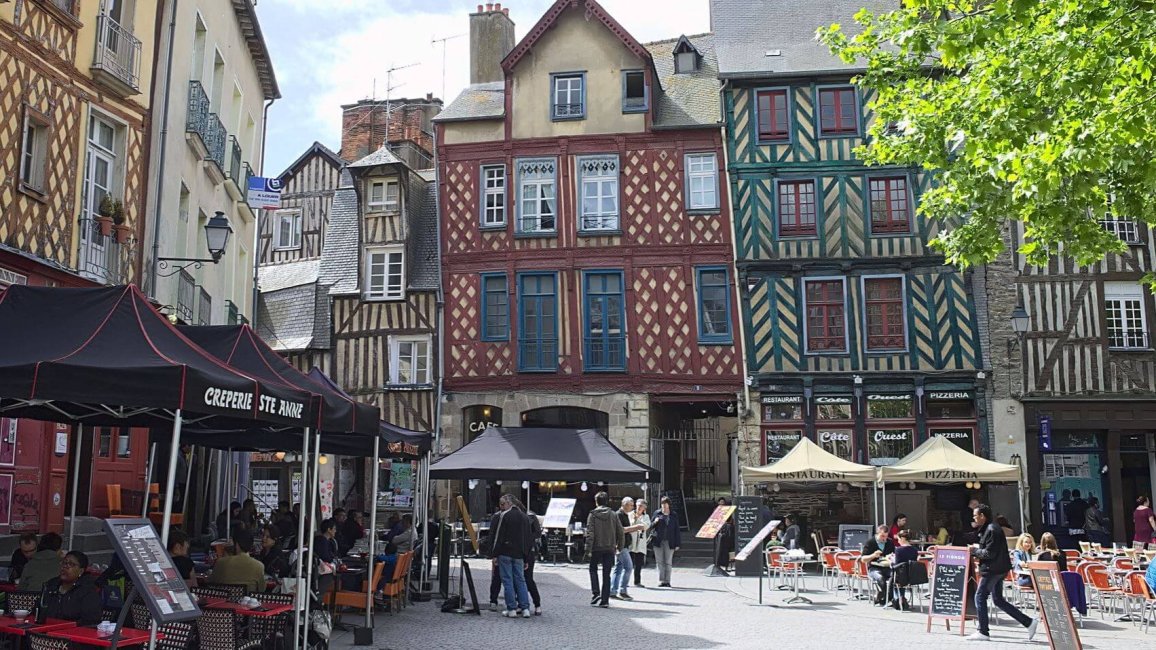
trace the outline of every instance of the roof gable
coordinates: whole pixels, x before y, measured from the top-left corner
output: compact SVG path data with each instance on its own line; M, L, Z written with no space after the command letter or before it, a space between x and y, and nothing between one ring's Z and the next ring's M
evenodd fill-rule
M337 154L316 140L309 148L283 171L277 178L283 179L296 173L314 156L321 156L331 163L334 167L339 169L346 164Z
M588 18L592 17L597 19L622 42L627 49L649 65L653 67L653 62L647 49L640 43L595 0L557 0L502 61L502 69L508 73L529 53L538 42L557 22L568 10L584 7Z

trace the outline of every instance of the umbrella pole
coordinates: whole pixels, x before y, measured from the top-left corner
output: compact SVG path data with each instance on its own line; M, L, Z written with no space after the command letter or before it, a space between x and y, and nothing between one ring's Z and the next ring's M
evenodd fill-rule
M374 447L372 468L373 472L371 483L371 492L369 501L370 513L370 525L368 545L368 558L369 576L373 575L373 564L375 556L376 527L377 517L377 497L379 488L380 466L380 435L375 435L374 440ZM368 584L366 596L366 627L373 628L372 616L373 595L376 585Z
M302 503L301 516L303 521L306 516L313 517L317 507L320 484L319 474L320 436L318 433L314 439L314 451L312 460L311 491L307 491L303 496L309 496L310 504L308 512ZM307 568L307 588L312 589L312 581L315 562L313 554L314 550L311 542L311 547L309 562ZM304 615L304 643L308 646L308 632L310 624L309 615L310 599L307 598ZM311 534L319 522L312 520L307 534ZM338 578L333 575L334 580Z
M225 507L226 517L226 532L225 539L231 542L231 523L232 519L231 506L233 500L234 488L232 448L228 448L226 454L227 463L225 465L225 499L226 503Z
M429 508L430 496L428 492L429 486L429 460L432 452L427 452L419 465L419 478L422 488L422 522L423 558L421 563L419 591L425 595L428 576L428 569L432 551L429 539Z
M182 421L181 409L177 409L175 413L167 478L166 492L163 510L162 541L166 549L171 525L172 506L176 475L176 464L179 452Z
M188 503L193 465L195 458L195 452L193 447L190 447L190 453L187 462L187 467L185 488L183 493L182 512L185 527L187 529L189 524L188 509Z
M881 523L886 525L887 517L886 494L886 483L883 479L881 488L882 492L882 497L881 501L882 509L882 513L883 517Z
M304 517L300 517L298 522L297 543L297 562L298 574L296 586L296 601L294 615L294 633L293 650L298 650L301 646L302 641L299 635L301 628L301 615L306 601L305 570L305 560L304 556L305 542L305 532ZM305 428L303 438L301 469L301 494L300 498L303 502L308 488L308 465L310 434L310 430Z
M1026 523L1025 502L1023 484L1022 480L1018 480L1017 484L1019 500L1020 522L1020 532L1022 534L1027 532Z
M77 424L76 429L77 434L76 443L72 450L74 458L74 463L72 481L72 491L68 549L74 549L73 544L76 526L76 517L77 507L81 449L83 442L83 424Z
M150 445L150 451L146 467L144 490L144 496L141 508L141 518L147 518L149 502L151 494L150 489L153 474L155 467L156 443L152 442Z

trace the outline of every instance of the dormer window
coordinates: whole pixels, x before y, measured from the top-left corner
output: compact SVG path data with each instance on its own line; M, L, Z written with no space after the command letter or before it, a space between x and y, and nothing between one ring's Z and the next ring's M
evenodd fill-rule
M675 72L678 74L688 74L696 72L699 68L701 58L701 54L697 48L693 45L687 37L681 36L673 50L673 54L675 58Z

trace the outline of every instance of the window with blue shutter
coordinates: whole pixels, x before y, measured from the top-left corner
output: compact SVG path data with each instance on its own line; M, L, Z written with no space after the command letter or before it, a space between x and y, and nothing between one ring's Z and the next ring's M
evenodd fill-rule
M624 371L626 362L625 310L623 284L623 273L619 271L589 271L584 274L585 284L584 290L585 302L584 337L584 368L588 371Z
M482 274L481 278L482 286L482 341L507 341L509 336L509 298L506 274Z
M519 327L518 338L519 344L518 365L521 372L552 372L558 369L557 283L555 273L524 273L518 275L519 291Z

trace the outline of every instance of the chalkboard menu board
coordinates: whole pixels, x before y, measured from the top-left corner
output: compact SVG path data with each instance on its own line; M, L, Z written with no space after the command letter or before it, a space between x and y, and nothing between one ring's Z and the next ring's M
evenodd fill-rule
M735 501L736 509L733 516L736 532L736 548L740 549L746 546L758 533L765 523L761 518L762 498L755 496L738 496ZM758 554L753 555L744 560L735 562L735 576L758 576L762 570L762 561Z
M873 534L873 526L869 524L844 524L839 526L838 541L838 547L843 550L848 551L861 551L863 546L870 540Z
M1060 572L1056 564L1051 562L1032 562L1028 565L1037 599L1038 609L1043 615L1046 624L1049 643L1053 650L1078 650L1082 648Z
M670 498L672 512L680 522L680 528L685 530L689 528L689 522L684 495L681 490L670 490L662 492L662 496Z
M950 631L950 619L959 620L961 636L966 615L966 603L968 592L968 582L971 564L970 550L966 547L940 546L934 551L934 572L931 578L931 602L928 613L927 631L930 631L933 617L948 619L947 626Z
M190 593L184 580L175 567L169 554L149 520L143 519L105 519L106 533L147 607L153 620L162 623L186 621L198 618L201 613L196 604L196 598Z
M544 555L552 560L558 557L566 557L566 533L565 529L546 529L545 534L545 551Z

